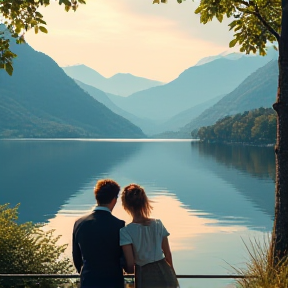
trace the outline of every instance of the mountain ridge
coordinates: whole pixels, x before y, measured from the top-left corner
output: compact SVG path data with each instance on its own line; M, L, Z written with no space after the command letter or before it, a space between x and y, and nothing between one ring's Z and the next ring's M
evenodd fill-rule
M264 66L258 69L250 75L234 90L225 96L219 101L211 107L206 110L189 123L180 129L181 132L186 132L190 134L191 131L200 127L212 125L218 120L226 116L232 115L262 107L265 108L271 107L276 98L278 75L278 69L277 60L272 60ZM259 99L259 95L263 95L263 97Z
M246 77L260 67L265 65L269 59L260 56L254 57L242 57L237 60L231 60L223 58L215 60L206 64L190 67L182 72L179 77L168 83L163 85L147 89L143 91L137 92L125 98L110 98L116 105L130 113L137 111L137 116L157 120L166 121L174 116L187 109L202 103L219 95L228 94L240 84Z
M77 65L62 67L66 74L72 78L80 81L85 84L92 86L101 90L108 93L119 95L125 97L129 96L137 91L141 91L155 86L161 85L164 83L159 81L149 79L142 77L136 76L130 73L117 73L110 77L105 77L95 70L94 69L83 64L79 64L81 65Z
M13 50L18 56L14 61L14 72L12 78L4 71L0 69L0 95L1 99L0 110L0 137L61 137L61 135L65 137L126 138L139 138L146 137L139 128L127 120L111 111L105 106L91 97L88 93L84 92L71 78L66 75L53 59L41 52L37 52L27 44L18 45L11 43ZM20 114L15 113L17 110Z

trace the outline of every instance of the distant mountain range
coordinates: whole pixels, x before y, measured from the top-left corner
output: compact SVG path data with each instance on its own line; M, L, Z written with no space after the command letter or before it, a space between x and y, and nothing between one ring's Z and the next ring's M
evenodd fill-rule
M203 103L199 104L181 112L178 114L174 116L167 121L157 126L158 134L159 132L168 131L172 131L176 132L177 131L181 128L188 123L190 123L192 119L194 119L207 109L214 105L216 103L226 95L220 95Z
M118 73L113 76L109 78L104 77L99 73L91 68L86 66L82 64L83 65L76 65L72 66L62 67L66 74L72 78L99 89L105 92L110 93L117 95L126 97L138 91L144 90L153 87L158 86L164 84L158 81L147 79L142 77L138 77L128 73Z
M199 60L195 65L196 66L206 64L213 61L217 59L223 58L231 60L237 60L243 56L243 53L237 52L232 52L232 53L228 50L226 51L221 53L217 55L205 57ZM277 51L271 46L267 48L267 53L265 57L266 57L267 62L274 59L274 60L278 58L278 51ZM245 57L255 57L255 55L251 54L249 55L245 55Z
M18 55L14 62L14 72L11 78L4 70L0 70L0 138L35 137L72 137L119 138L134 138L145 137L141 129L122 117L114 113L105 106L97 101L84 91L69 77L64 72L51 58L44 54L33 50L28 44L18 45L12 43L12 51Z
M237 60L243 56L243 54L241 53L235 53L237 52L231 53L227 51L224 52L217 55L205 57L199 60L195 65L196 66L197 66L201 65L206 64L213 61L217 59L223 58L231 60Z
M166 84L134 76L130 74L117 74L110 78L106 78L90 68L83 65L72 66L61 69L53 60L44 54L35 51L28 45L16 45L12 43L13 49L18 55L14 63L15 70L12 77L8 76L4 71L0 69L0 137L57 137L134 138L145 137L144 133L150 136L163 138L190 138L192 129L213 124L219 119L226 116L261 107L270 107L275 100L278 72L276 60L277 52L270 50L267 57L253 56L247 56L237 53L228 54L224 53L202 59L194 66L181 73L178 78ZM104 90L108 87L113 93L121 86L126 92L120 96ZM140 89L140 85L157 86L128 95L134 89ZM95 84L104 85L104 89L96 88ZM72 76L74 80L67 76L63 71Z
M278 78L278 67L277 60L272 60L263 67L260 68L245 79L238 87L215 104L206 110L180 130L182 132L189 134L193 130L203 126L208 126L214 124L217 120L229 115L240 113L261 107L266 108L272 107L272 104L276 101L276 97Z
M81 81L75 80L75 81L81 88L98 101L103 104L113 112L122 116L141 128L146 135L152 135L156 133L160 133L167 130L178 131L182 127L188 123L199 115L205 110L220 100L224 95L219 96L201 104L197 105L182 112L165 122L154 121L146 118L141 118L120 108L109 99L116 99L120 97L112 94L106 93L92 86L82 83Z
M208 101L218 96L227 94L234 90L245 78L260 67L264 66L270 59L258 56L251 57L243 56L235 60L230 60L223 57L199 66L194 66L181 73L178 78L166 84L135 93L126 98L120 97L112 97L108 94L110 98L116 105L130 113L135 114L141 118L146 118L163 122L167 121L176 115L190 108Z
M92 86L82 83L81 81L75 80L76 83L86 92L98 101L103 104L112 111L117 114L127 119L134 124L141 128L144 133L147 134L145 133L151 134L152 132L159 131L152 128L155 126L155 121L154 121L147 119L140 118L135 115L124 110L119 107L112 101L110 99L106 94L106 93ZM112 95L116 97L121 97L121 96ZM190 121L185 121L185 124L189 122ZM180 127L184 125L184 124L180 126L178 127ZM112 94L109 94L110 97Z
M245 56L239 53L224 53L214 56L203 58L194 66L186 70L175 80L167 84L142 91L125 98L109 93L104 93L100 90L76 80L76 83L92 96L105 105L114 112L126 118L133 123L138 126L148 135L155 137L168 137L177 138L186 136L190 137L191 127L188 126L197 118L201 122L202 117L201 113L215 105L225 94L219 95L215 95L216 91L232 89L232 91L249 75L272 59L276 59L278 55L274 49L269 49L267 57L253 56ZM195 100L193 91L197 90L200 95L205 94L208 100L203 97L199 97ZM172 90L178 88L179 88L177 96L173 97ZM158 115L159 118L153 117L153 113ZM165 131L175 131L172 134ZM208 115L213 114L210 109ZM205 86L205 81L210 84ZM241 103L236 104L241 108ZM261 107L261 100L259 106L254 108ZM246 106L249 107L249 100Z

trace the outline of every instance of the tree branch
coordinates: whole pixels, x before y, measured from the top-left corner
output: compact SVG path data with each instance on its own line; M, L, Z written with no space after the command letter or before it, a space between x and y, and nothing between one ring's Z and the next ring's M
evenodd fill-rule
M250 4L242 0L238 0L237 2L247 7L251 6L250 5Z
M251 14L253 14L258 18L271 34L274 35L278 42L279 42L280 38L280 36L265 20L261 15L259 10L257 4L253 7L255 7L255 11L257 12L253 13Z
M252 5L255 9L255 13L254 11L248 11L245 9L244 8L242 9L238 7L238 10L242 12L242 13L251 14L258 18L266 28L277 40L279 43L280 37L280 36L267 22L261 15L257 5L258 4L254 5L248 4L244 1L240 0L238 2L246 6L247 7L251 7ZM266 6L268 2L269 1L267 1Z

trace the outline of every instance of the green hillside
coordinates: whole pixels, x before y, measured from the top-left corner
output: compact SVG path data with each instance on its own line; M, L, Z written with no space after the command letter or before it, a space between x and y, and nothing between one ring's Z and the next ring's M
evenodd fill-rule
M28 45L15 45L11 48L18 56L14 63L14 72L12 77L8 76L3 70L0 70L0 137L65 137L125 138L136 138L145 137L141 129L122 117L114 113L85 92L69 77L64 72L51 58L44 54L34 50Z
M214 125L210 126L202 127L198 130L198 136L202 141L209 142L241 143L264 144L274 144L276 140L276 115L275 111L271 108L260 108L251 111L247 111L241 114L242 113L237 114L233 116L227 116L222 119L217 121Z

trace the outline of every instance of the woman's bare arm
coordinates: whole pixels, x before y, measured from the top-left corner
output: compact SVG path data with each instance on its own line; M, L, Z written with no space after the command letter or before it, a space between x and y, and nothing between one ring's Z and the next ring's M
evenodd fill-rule
M174 270L172 258L172 256L169 244L168 237L164 237L162 241L162 248L165 258L168 263L172 268Z
M127 244L129 245L123 245L122 248L126 262L126 268L125 270L126 272L131 274L134 273L134 257L132 244Z

